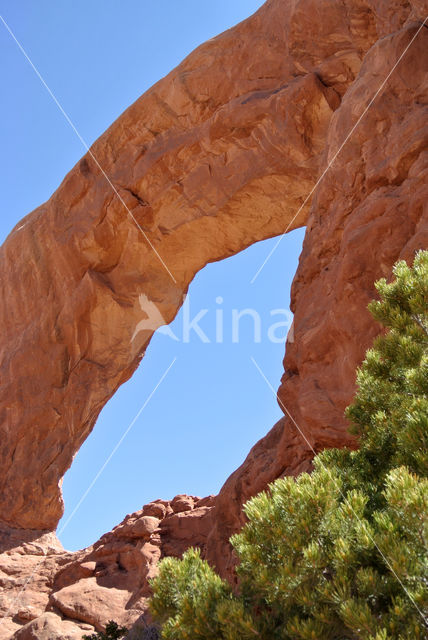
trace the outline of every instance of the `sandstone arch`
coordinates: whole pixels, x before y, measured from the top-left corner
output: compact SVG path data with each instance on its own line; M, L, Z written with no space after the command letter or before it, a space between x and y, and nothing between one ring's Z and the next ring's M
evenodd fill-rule
M54 529L61 514L59 481L108 398L134 370L151 336L142 334L135 350L131 338L141 317L137 297L142 293L158 304L165 319L172 319L193 275L208 262L232 255L255 241L282 233L361 113L428 14L426 2L367 0L327 1L321 13L318 0L268 1L253 17L196 50L180 66L132 105L92 147L93 153L174 276L173 281L89 155L72 170L52 198L20 223L3 246L0 258L1 288L6 304L2 321L1 371L4 383L1 409L0 520L15 529L7 544L23 553L17 541L39 536L27 530ZM353 390L355 367L376 331L365 311L376 277L389 275L392 264L400 255L410 259L416 249L427 245L426 134L423 127L426 104L426 29L421 30L402 62L340 156L316 190L311 206L305 207L289 228L307 224L306 238L292 293L295 316L294 342L288 343L279 397L305 431L313 449L349 443L342 415ZM226 539L242 524L241 502L283 473L296 473L308 467L313 454L286 416L251 451L245 463L229 478L216 500L194 504L183 518L179 512L160 521L161 542L151 559L197 543L224 575L230 575L232 560ZM97 589L96 575L88 574L88 565L113 548L135 516L86 552L50 557L52 581L38 590L44 594L39 614L48 603L67 617L93 623L90 612L78 615L79 579ZM141 568L137 561L123 574L108 574L128 612L143 609L148 586L136 577Z
M193 275L209 261L221 259L257 241L283 232L317 179L328 124L343 92L358 69L364 49L369 47L375 36L368 20L350 32L348 8L337 5L325 32L333 26L345 34L339 44L326 42L323 49L311 39L301 42L300 21L308 7L270 1L250 19L200 47L179 66L132 105L93 146L91 150L66 177L51 199L24 219L11 234L1 251L1 280L4 299L2 369L4 380L0 506L1 519L12 525L36 529L55 528L62 510L58 483L110 395L132 374L150 337L140 334L136 349L130 339L141 316L137 298L142 292L158 304L164 318L171 320ZM168 268L169 274L125 209L123 201ZM304 224L307 208L292 224L291 228ZM300 51L296 61L289 44ZM118 192L113 191L100 167Z

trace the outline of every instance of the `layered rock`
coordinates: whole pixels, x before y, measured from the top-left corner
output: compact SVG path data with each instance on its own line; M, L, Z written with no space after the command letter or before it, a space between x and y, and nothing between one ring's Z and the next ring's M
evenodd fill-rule
M41 531L26 531L0 526L0 619L0 638L7 639L24 625L37 618L44 613L48 604L50 591L53 577L58 569L58 559L64 552L62 546L53 533L45 533Z
M423 123L427 100L427 28L422 29L365 114L365 109L414 36L428 9L425 2L366 0L327 1L322 8L316 0L270 0L253 17L198 49L179 67L130 107L72 171L49 202L25 218L5 242L0 258L1 288L6 302L0 369L6 382L1 414L0 518L4 521L0 564L5 622L0 638L67 637L89 625L100 629L111 616L128 625L145 610L148 582L161 555L178 555L195 544L222 574L232 578L233 560L227 538L243 524L242 503L277 477L309 469L314 452L329 446L356 445L347 434L342 412L354 392L355 369L377 330L366 309L376 278L389 275L397 257L411 259L415 250L427 244L426 189L426 156ZM228 479L216 500L178 497L173 502L157 501L130 516L91 548L72 554L62 550L47 531L54 528L62 512L59 483L74 454L91 429L102 406L139 363L153 331L135 331L142 318L140 299L154 301L166 322L172 319L194 274L208 262L226 257L257 241L306 223L308 228L292 292L294 327L288 340L279 399L285 415L265 438L257 443L242 466ZM301 207L315 186L312 204ZM350 140L340 147L356 124Z
M22 540L22 531L3 528L1 539L3 552L0 556L0 613L3 617L0 627L0 638L7 640L14 632L17 639L24 640L35 638L50 640L66 638L81 638L83 633L103 629L108 621L113 618L121 624L131 626L146 609L147 600L150 594L149 579L155 576L158 561L165 556L180 557L189 546L196 546L205 556L207 539L212 526L212 511L215 500L212 496L204 499L180 495L170 501L158 500L125 517L122 522L93 545L79 552L66 552L54 535L40 532L26 533L27 541Z

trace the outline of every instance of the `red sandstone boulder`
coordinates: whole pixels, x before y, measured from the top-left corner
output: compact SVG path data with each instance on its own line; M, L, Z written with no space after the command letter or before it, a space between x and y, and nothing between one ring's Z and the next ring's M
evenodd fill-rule
M62 620L57 614L47 612L35 620L23 626L14 636L14 640L81 640L84 633L89 633L95 629L90 625L85 625L79 626L72 622Z
M152 516L146 516L142 515L133 519L128 519L122 524L118 526L113 530L117 537L145 538L149 539L151 535L159 527L159 519Z

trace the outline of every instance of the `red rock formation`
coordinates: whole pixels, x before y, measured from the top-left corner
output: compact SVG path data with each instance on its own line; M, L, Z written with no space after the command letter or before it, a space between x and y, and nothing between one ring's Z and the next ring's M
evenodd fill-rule
M330 0L321 6L316 0L269 0L252 18L199 48L168 76L130 107L91 149L118 192L114 193L90 154L71 171L50 201L28 216L10 235L0 254L1 286L7 309L2 320L1 372L5 381L1 413L0 516L5 523L0 560L0 579L4 594L0 610L6 617L0 638L19 637L73 637L66 619L101 627L109 616L128 623L144 609L148 580L161 554L177 555L195 543L223 574L231 576L232 561L227 537L242 525L241 504L276 477L308 469L314 450L350 443L342 413L353 392L355 367L377 330L365 309L377 277L389 274L393 262L427 243L423 214L426 167L422 124L426 92L426 28L422 30L315 191L310 211L305 206L294 222L290 221L415 33L428 10L426 1ZM133 336L142 314L138 302L141 293L157 304L166 321L172 319L194 274L208 262L226 257L259 240L303 224L307 219L307 234L293 289L294 331L286 347L285 372L279 394L286 415L251 451L245 463L228 479L214 505L180 496L170 503L159 501L132 515L92 547L74 555L63 551L41 529L54 528L62 512L58 483L108 398L134 371L151 336L148 331ZM143 232L167 265L174 280L149 245ZM14 601L28 578L25 594ZM125 212L124 201L135 220Z
M292 288L293 331L287 343L282 383L278 393L280 405L299 425L301 433L287 414L252 450L243 465L227 480L218 497L214 517L214 527L208 542L208 559L225 575L231 576L232 561L227 540L244 523L240 505L280 475L294 475L309 468L313 450L355 444L347 433L344 410L354 395L355 370L379 329L367 310L367 303L376 296L373 282L381 277L390 277L392 266L399 257L412 262L415 250L428 247L428 188L426 111L427 107L427 29L423 29L394 73L317 189L311 206L302 254ZM368 53L358 76L345 95L331 122L324 161L327 166L375 93L380 84L413 37L418 26L411 23L398 32L379 41Z
M166 322L174 318L193 275L208 262L227 257L260 240L305 224L307 206L293 219L318 176L329 121L343 94L359 69L363 55L377 37L371 12L362 9L366 1L333 2L321 21L308 19L317 12L318 0L291 3L271 0L250 19L198 48L191 56L132 105L107 131L65 179L51 199L17 225L0 252L1 295L7 302L2 313L1 373L5 381L1 397L0 518L12 526L54 529L63 511L58 483L109 397L135 371L150 338L149 330L133 334L143 316L139 302L140 293L156 303Z
M169 501L158 500L145 506L139 511L129 515L111 532L104 535L93 546L75 553L64 551L54 534L26 533L25 541L21 530L2 529L0 540L4 552L0 556L0 583L2 590L0 601L0 613L5 619L0 625L0 639L10 638L14 632L20 640L39 638L49 640L67 638L80 638L85 631L101 630L112 617L121 624L132 625L145 609L150 592L148 580L156 574L157 563L162 556L180 557L189 546L197 546L205 556L207 539L212 525L211 515L215 497L201 498L180 495Z
M48 612L43 614L38 618L24 625L15 635L16 640L81 640L82 634L89 631L93 628L89 625L77 625L70 621L66 621L53 613Z

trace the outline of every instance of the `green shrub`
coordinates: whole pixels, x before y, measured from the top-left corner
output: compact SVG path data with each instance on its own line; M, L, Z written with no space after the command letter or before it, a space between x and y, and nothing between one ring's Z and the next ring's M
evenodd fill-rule
M231 541L238 557L239 588L236 592L214 572L195 550L186 551L182 560L167 558L161 562L159 575L153 582L152 613L162 625L162 638L169 640L291 640L398 639L417 640L427 637L428 575L427 535L428 531L427 431L428 415L428 252L418 252L412 268L400 261L394 268L395 280L389 284L383 279L376 284L381 300L370 304L369 310L388 330L377 339L357 374L358 392L347 412L354 433L360 437L359 451L332 449L315 456L313 473L277 480L264 492L251 499L244 508L249 523Z
M134 624L126 636L124 640L160 640L161 636L160 629L158 625L153 623L148 623L144 620L144 616Z
M121 627L114 621L112 620L107 624L105 632L98 632L94 634L88 635L83 635L83 640L117 640L123 637L127 634L128 630L126 627Z
M160 640L160 631L157 624L148 624L143 618L133 625L132 629L129 630L125 627L120 627L116 622L111 621L107 624L105 632L99 632L89 635L83 635L82 640L117 640L123 637L127 640Z

